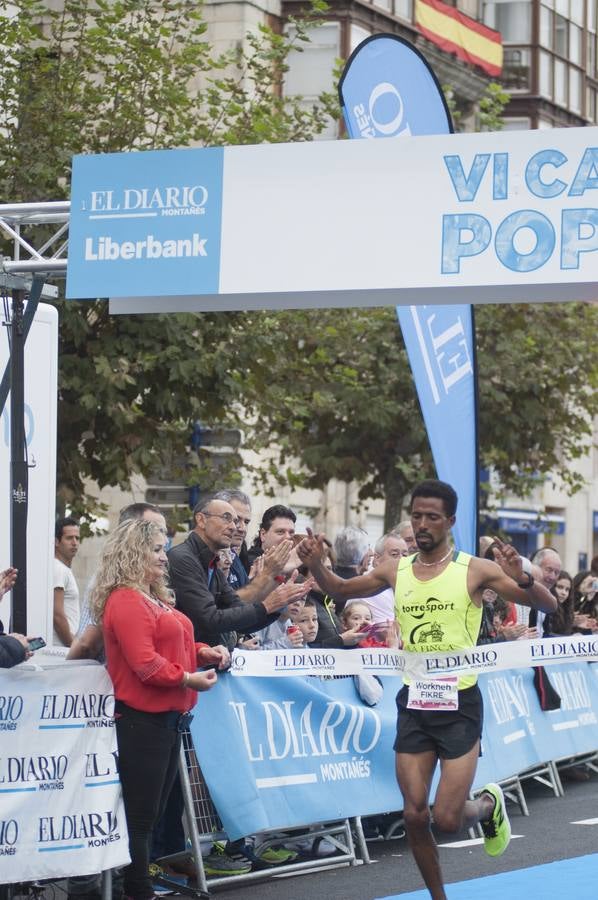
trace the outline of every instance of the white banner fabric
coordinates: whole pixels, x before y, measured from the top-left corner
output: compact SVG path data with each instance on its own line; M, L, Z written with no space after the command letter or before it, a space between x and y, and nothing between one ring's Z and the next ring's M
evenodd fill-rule
M393 675L432 679L461 674L478 674L518 668L576 661L598 661L598 635L574 635L569 637L503 642L473 647L469 649L429 654L409 653L399 649L373 647L348 649L326 649L304 648L281 650L246 651L234 650L231 670L234 675L245 676L349 675L358 674Z
M112 684L104 666L72 662L46 670L27 664L8 670L0 670L0 730L2 734L2 753L0 757L0 884L95 873L129 862L127 829L117 768L117 748L114 724L114 701Z

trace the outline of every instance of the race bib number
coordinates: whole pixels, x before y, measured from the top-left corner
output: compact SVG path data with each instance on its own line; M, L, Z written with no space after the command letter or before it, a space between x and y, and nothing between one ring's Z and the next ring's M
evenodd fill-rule
M410 683L407 707L411 709L417 709L429 711L458 710L458 676L450 676L445 678L433 680L425 680L415 679Z

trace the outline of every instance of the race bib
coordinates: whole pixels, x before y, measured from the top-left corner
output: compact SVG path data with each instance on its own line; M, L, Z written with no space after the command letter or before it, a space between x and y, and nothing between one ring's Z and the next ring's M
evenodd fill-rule
M409 685L409 690L407 708L416 709L431 711L458 710L458 676L450 676L441 679L429 680L414 679Z

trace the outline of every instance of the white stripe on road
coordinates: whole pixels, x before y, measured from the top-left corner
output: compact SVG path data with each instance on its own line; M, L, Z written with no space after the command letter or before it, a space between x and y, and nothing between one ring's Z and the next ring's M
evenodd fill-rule
M293 775L256 779L256 786L259 788L268 788L292 785L317 783L317 776L314 772L301 775Z
M574 821L570 823L572 824L585 825L594 825L598 824L598 818L590 818L590 819Z
M451 842L438 844L438 846L453 849L457 849L475 846L483 844L484 838L475 838L466 840ZM525 837L523 835L511 834L511 840Z
M555 723L553 723L552 728L556 731L560 731L579 727L579 721L576 719Z

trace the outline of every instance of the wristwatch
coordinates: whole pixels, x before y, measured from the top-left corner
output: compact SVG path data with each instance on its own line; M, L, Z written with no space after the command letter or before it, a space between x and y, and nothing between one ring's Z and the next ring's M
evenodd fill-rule
M534 579L530 572L524 573L526 580L523 582L517 582L518 586L523 589L527 589L531 588L534 584Z

